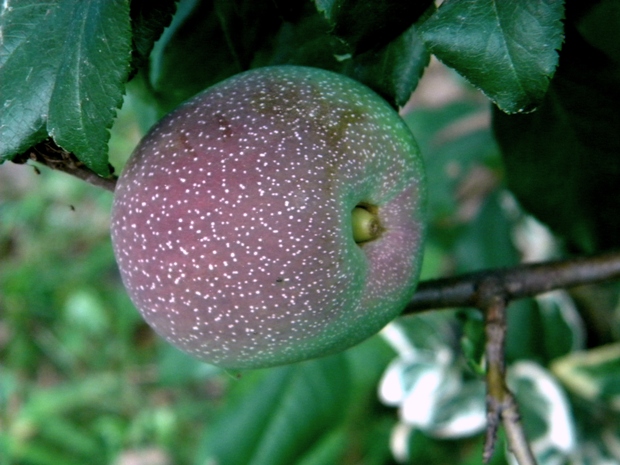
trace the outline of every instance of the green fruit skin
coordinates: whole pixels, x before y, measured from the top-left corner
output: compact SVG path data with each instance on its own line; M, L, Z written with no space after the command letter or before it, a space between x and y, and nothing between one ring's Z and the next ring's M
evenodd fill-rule
M301 361L342 351L372 336L400 313L414 293L420 268L425 225L426 182L418 147L407 126L393 109L370 89L342 75L307 67L281 66L256 69L232 77L193 97L159 122L136 148L118 181L112 212L112 240L121 276L132 300L147 322L164 338L182 350L202 360L229 369L261 368ZM357 205L371 205L382 227L378 238L358 244L353 237L351 213Z

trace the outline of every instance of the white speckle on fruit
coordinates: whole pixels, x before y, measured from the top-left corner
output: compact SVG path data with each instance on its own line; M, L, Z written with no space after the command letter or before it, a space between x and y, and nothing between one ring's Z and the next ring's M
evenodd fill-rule
M423 227L421 214L424 197L421 168L414 140L401 120L389 106L364 87L334 73L299 67L273 67L246 73L230 79L197 96L163 119L138 146L123 172L116 189L112 220L112 237L119 268L133 302L156 331L182 349L206 361L226 367L243 368L270 366L328 354L348 347L375 333L400 311L413 292L418 273ZM379 240L359 246L352 239L350 217L352 209L361 202L377 206L385 232Z

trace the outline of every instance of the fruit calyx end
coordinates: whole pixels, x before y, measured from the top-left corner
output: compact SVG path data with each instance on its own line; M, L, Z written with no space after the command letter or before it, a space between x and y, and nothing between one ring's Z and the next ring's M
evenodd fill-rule
M353 236L354 241L358 244L361 244L372 241L378 238L384 230L379 221L377 207L371 205L359 204L351 211L351 216Z

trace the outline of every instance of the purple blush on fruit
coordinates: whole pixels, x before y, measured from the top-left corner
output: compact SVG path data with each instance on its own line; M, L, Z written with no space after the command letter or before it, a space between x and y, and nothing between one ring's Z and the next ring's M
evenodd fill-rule
M372 336L400 313L414 293L420 268L425 224L425 177L416 142L404 122L387 103L365 86L339 74L307 67L279 66L256 69L231 77L190 99L159 122L136 148L117 183L112 213L112 240L122 279L134 304L156 332L182 350L206 362L230 369L260 368L296 362L342 351Z

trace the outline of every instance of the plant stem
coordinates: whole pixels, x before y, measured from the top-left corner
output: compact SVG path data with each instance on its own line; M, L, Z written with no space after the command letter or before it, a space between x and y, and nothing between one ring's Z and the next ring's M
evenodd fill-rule
M61 171L101 188L114 192L117 180L117 176L101 177L77 159L75 155L60 148L52 139L48 139L30 148L25 152L15 157L12 161L18 164L23 164L30 160L35 161L55 170Z
M416 293L403 312L403 315L435 309L457 307L478 307L481 284L491 278L495 281L502 296L508 301L533 296L557 289L604 282L620 278L620 253L616 251L563 260L521 265L509 268L484 270L452 277L425 281L419 284Z
M506 433L509 447L520 465L535 465L537 462L525 435L516 399L507 387L505 365L506 311L510 301L543 293L555 289L598 283L620 278L620 252L610 252L591 256L534 264L526 264L508 268L482 271L453 277L422 282L412 300L403 313L409 314L432 309L455 307L476 307L485 314L486 347L487 429L483 455L484 462L488 463L494 452L498 430L501 422Z
M501 421L506 432L509 446L520 465L536 465L536 460L527 440L523 427L516 399L506 384L505 355L505 341L507 328L506 317L507 302L501 284L497 279L492 277L482 281L479 287L477 307L485 313L486 346L485 350L486 362L486 376L487 394L486 398L487 412L487 426L486 437L483 455L483 462L488 463L494 452L498 429Z

